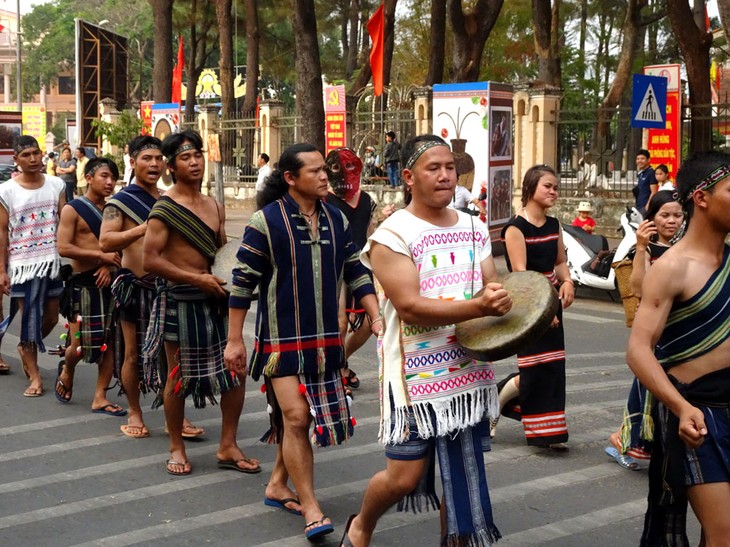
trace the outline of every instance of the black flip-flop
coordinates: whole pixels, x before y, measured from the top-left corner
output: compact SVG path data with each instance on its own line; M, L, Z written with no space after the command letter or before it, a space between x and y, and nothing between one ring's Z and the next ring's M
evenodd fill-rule
M348 535L350 527L353 521L357 516L357 514L352 514L347 520L342 538L340 542L340 547L354 547L354 546L350 539Z
M92 408L92 413L96 413L105 414L110 416L121 417L127 415L127 410L122 408L117 405L111 403L99 408Z
M263 470L260 465L254 468L242 468L238 466L239 461L240 462L252 463L250 458L242 458L238 460L231 459L225 460L217 460L217 464L220 469L228 469L237 471L242 473L249 474L255 474L259 473Z
M64 404L68 404L71 402L72 392L72 388L68 389L61 380L60 376L63 370L65 364L65 360L61 360L58 365L57 370L57 374L56 381L54 387L54 394L56 398L60 403ZM59 383L63 391L63 395L58 392L58 387ZM69 394L68 400L64 395Z
M348 368L349 372L347 376L345 377L347 381L346 386L350 387L353 389L358 389L360 386L360 381L358 377L356 372L352 369Z

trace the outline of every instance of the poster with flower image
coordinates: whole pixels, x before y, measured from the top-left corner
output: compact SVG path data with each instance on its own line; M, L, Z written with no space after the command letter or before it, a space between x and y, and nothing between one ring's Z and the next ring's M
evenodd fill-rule
M443 84L434 86L433 121L434 133L441 136L451 147L454 156L458 178L458 184L467 188L475 197L479 195L483 182L488 180L489 138L488 82L477 82L462 84Z
M467 188L474 198L482 199L488 214L479 218L488 225L494 253L501 251L500 234L501 227L510 217L512 186L512 105L513 91L511 85L494 82L472 82L468 83L436 84L433 88L433 132L441 137L451 146L458 177L458 184Z

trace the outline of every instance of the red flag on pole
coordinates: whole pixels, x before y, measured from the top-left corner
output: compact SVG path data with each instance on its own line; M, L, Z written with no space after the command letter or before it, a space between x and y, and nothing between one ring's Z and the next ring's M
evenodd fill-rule
M177 58L177 64L173 70L172 81L172 91L171 102L175 103L182 104L181 90L184 64L184 51L182 35L179 35L179 44Z
M380 96L383 92L384 46L384 3L382 3L368 21L367 25L367 29L372 41L372 46L370 56L370 61L372 72L372 77L375 96Z

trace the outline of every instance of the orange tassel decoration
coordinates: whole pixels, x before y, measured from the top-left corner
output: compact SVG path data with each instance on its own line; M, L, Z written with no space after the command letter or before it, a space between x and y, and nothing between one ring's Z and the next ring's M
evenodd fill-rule
M298 389L299 393L303 395L307 394L306 393L306 386L303 384L299 384Z
M261 393L263 393L265 394L267 390L266 385L265 383L261 385L260 388Z
M182 387L182 381L180 378L176 384L174 390L174 394L178 394Z
M169 374L170 379L171 378L175 376L179 371L180 368L178 364L177 366L175 366Z

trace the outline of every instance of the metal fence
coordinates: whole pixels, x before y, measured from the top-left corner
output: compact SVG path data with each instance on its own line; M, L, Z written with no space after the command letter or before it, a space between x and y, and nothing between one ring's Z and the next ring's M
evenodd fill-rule
M216 130L220 137L221 156L224 164L224 176L227 183L256 182L256 159L254 155L255 143L259 140L261 128L257 125L255 116L241 115L235 119L218 120ZM364 159L367 146L372 146L375 150L375 157L379 156L385 143L384 135L386 131L395 131L401 143L416 135L416 125L413 109L382 112L357 112L353 114L348 125L348 144ZM302 125L300 117L293 111L285 111L283 114L272 119L271 124L280 132L281 146L282 150L291 145L300 142ZM384 174L377 167L365 173L364 182L384 183ZM280 150L267 152L275 156L281 154Z
M596 134L599 113L598 109L577 111L559 110L557 123L558 141L558 159L556 167L559 173L562 194L580 196L590 194L621 198L628 197L636 181L634 158L636 150L641 148L642 130L631 128L631 108L618 108L610 112L607 135L604 141L600 142Z
M238 183L247 182L256 183L256 167L255 144L260 137L260 128L254 111L237 113L235 118L218 120L219 143L224 172L224 179L230 186L231 182L236 187Z
M627 198L636 183L635 158L637 152L642 146L642 130L631 127L631 107L622 107L614 110L609 123L608 137L604 143L599 142L596 136L596 129L599 113L598 109L577 111L561 110L558 114L557 128L558 132L558 148L557 169L559 173L563 195L583 196L587 193L610 197ZM716 104L706 108L707 115L694 120L710 120L712 130L709 142L694 143L701 149L730 149L730 104ZM690 108L685 105L682 109L681 123L682 127L680 148L677 152L681 158L685 158L690 148L690 126L692 115Z

